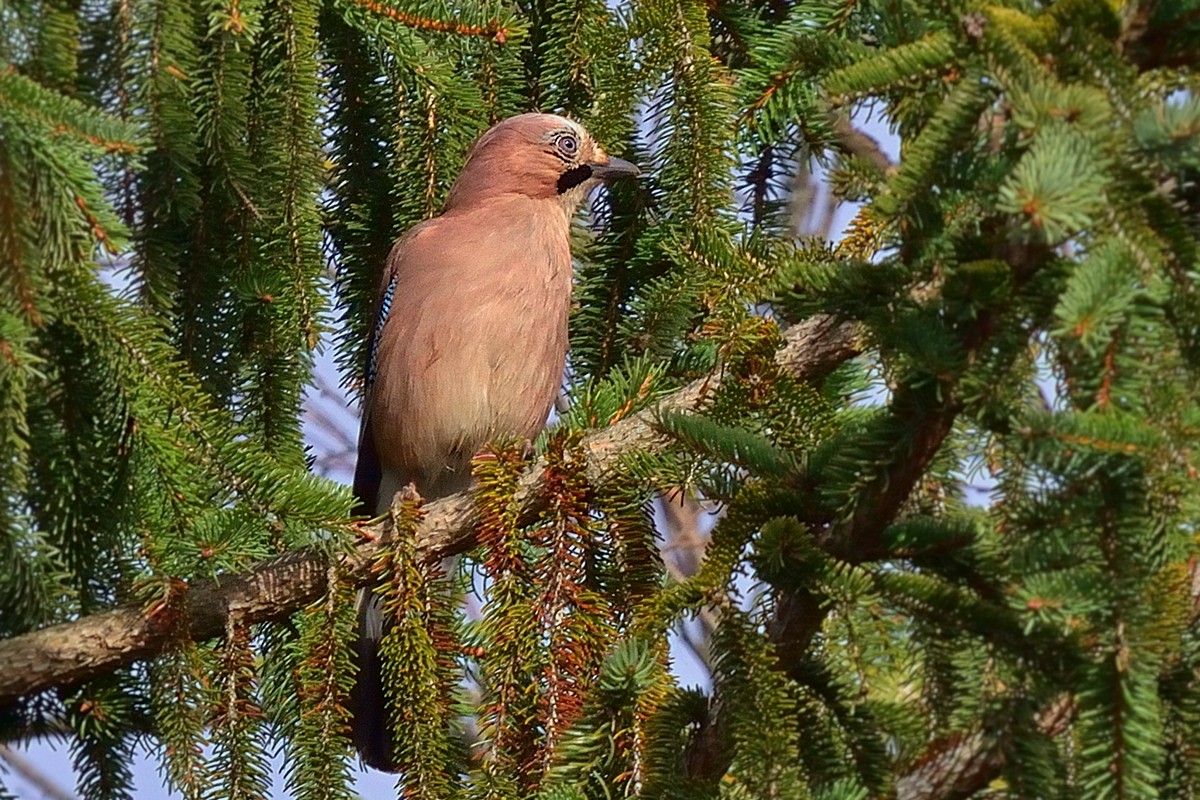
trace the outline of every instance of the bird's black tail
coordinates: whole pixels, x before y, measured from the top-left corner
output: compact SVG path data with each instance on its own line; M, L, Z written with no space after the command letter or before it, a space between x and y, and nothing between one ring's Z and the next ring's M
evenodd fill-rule
M381 646L384 630L381 600L368 587L359 591L358 604L358 629L355 647L358 669L349 704L352 718L352 732L353 742L367 766L394 773L396 768L392 755L392 735L383 684Z

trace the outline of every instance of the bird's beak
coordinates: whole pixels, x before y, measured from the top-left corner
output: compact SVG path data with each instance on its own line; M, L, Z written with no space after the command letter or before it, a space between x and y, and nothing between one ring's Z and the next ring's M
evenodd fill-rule
M592 177L605 180L622 177L636 177L641 175L641 170L633 163L617 157L608 157L607 162L591 162L587 164L592 169Z

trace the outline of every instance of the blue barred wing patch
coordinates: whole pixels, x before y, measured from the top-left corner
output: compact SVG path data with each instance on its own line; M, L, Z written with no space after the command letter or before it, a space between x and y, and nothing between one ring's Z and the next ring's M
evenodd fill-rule
M378 364L378 352L384 327L388 318L394 297L397 284L397 275L392 275L381 300L371 338L367 372L367 387L373 385L377 374Z

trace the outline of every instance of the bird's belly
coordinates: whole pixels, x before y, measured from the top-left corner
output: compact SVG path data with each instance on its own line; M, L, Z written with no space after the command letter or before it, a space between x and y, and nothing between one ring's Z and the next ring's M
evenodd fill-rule
M494 440L506 437L532 438L542 429L561 382L566 350L565 306L554 322L527 313L477 314L465 308L457 324L428 327L415 323L405 335L395 337L395 352L381 352L394 379L379 387L371 405L381 465L415 481L419 488L460 484L472 457Z
M506 353L487 360L445 356L437 359L421 377L421 386L412 387L437 409L430 416L430 435L438 448L468 449L468 459L494 438L507 436L528 437L536 436L543 426L561 379L563 357L525 342Z

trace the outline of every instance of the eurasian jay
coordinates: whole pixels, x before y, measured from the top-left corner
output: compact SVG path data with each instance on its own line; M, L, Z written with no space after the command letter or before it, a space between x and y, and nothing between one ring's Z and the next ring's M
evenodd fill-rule
M499 436L535 437L544 426L564 372L572 278L569 228L578 205L601 179L640 174L635 165L607 154L580 125L558 115L530 113L506 119L482 134L470 150L464 168L451 189L441 215L414 226L393 246L383 273L371 336L354 488L362 514L386 513L396 492L411 482L425 500L443 497L469 487L471 459ZM395 769L381 674L380 645L386 625L377 595L364 588L358 598L357 680L351 699L354 743L368 766L390 771Z

